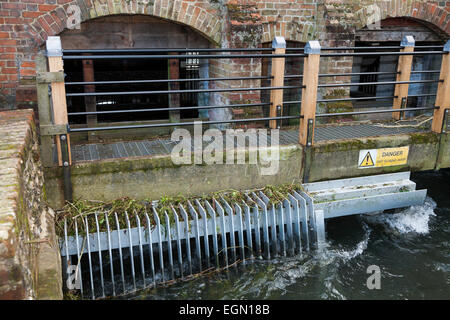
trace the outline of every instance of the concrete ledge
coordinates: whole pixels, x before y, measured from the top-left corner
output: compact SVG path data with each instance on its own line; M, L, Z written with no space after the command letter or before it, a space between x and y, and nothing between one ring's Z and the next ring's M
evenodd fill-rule
M414 171L431 170L435 168L439 144L439 135L431 132L424 133L415 133L400 135L394 135L370 138L364 138L323 142L317 143L311 150L311 166L309 172L309 182L353 177L403 171ZM374 149L392 147L401 147L404 146L410 146L408 161L406 165L363 169L358 169L359 150L366 149Z
M439 154L438 159L436 165L436 170L443 168L449 168L450 166L450 133L445 133L447 134L442 134L441 138Z
M138 199L158 199L162 196L189 195L200 195L226 189L246 189L286 183L299 182L301 178L302 150L300 146L293 145L289 146L280 146L280 157L278 174L270 175L262 175L260 164L233 164L174 165L170 156L140 157L133 158L83 162L72 166L71 170L74 198L109 201L125 196ZM49 195L49 200L53 208L60 208L63 204L63 196L62 173L61 168L45 168L46 188Z

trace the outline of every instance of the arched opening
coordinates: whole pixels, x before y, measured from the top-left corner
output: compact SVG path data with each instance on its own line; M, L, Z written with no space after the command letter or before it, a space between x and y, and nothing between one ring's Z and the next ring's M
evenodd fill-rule
M125 84L66 85L66 93L93 92L129 92L198 89L202 82L134 82L140 80L191 79L207 77L209 70L208 60L195 59L95 59L91 60L65 60L66 83L89 81L130 81ZM80 29L66 30L60 34L63 50L80 49L92 50L97 49L159 48L168 49L211 48L213 44L201 34L190 27L150 16L138 15L116 15L94 19L82 23ZM177 121L185 119L197 119L201 116L197 110L170 111L170 107L182 107L197 106L202 100L202 93L170 94L165 93L146 95L136 93L132 95L106 95L91 97L68 97L67 101L69 113L88 111L132 110L141 109L167 108L167 111L158 111L89 115L75 115L69 118L69 122L74 124L122 122L164 120L169 119Z
M398 46L405 35L412 35L415 40L415 47L444 45L445 40L443 36L422 22L408 18L388 18L380 21L380 28L365 27L355 32L355 47L386 46ZM357 83L395 81L398 57L393 55L384 55L382 56L364 56L354 57L352 73L375 72L382 72L382 74L368 75L352 75L352 81ZM423 107L434 104L435 96L424 96L436 91L437 83L415 83L409 85L408 108L415 107ZM351 87L350 96L355 97L394 96L394 85L363 85ZM431 71L440 69L441 55L414 55L413 60L412 71ZM391 102L382 99L380 100L370 100L356 101L353 106L359 109L388 106ZM416 73L412 72L410 80L433 80L438 79L440 73ZM428 51L434 49L428 49L415 48L415 51ZM383 49L379 51L398 51L396 50ZM387 114L383 116L388 118L391 116Z

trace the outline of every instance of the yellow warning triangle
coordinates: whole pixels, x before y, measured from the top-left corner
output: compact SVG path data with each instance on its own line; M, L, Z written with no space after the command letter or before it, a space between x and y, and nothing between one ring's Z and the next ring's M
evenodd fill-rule
M358 166L363 167L370 167L374 166L374 162L369 151L363 159L360 165Z

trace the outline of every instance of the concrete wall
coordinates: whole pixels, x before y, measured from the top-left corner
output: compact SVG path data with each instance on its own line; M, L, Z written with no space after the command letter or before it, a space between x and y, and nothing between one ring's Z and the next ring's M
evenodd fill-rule
M108 201L127 196L132 198L157 200L164 196L175 196L180 194L184 196L210 194L214 192L231 188L241 190L251 189L268 185L277 185L286 183L299 182L302 176L302 150L300 146L293 145L291 146L280 146L280 153L279 172L273 175L262 175L260 164L232 164L194 165L174 165L170 156L158 156L150 158L136 158L108 160L78 163L71 167L71 176L74 198ZM63 194L62 173L59 168L46 168L46 191L53 196L49 200L52 207L59 208L63 203Z
M33 110L27 110L0 112L0 299L62 299L61 267L59 253L54 227L54 211L46 205L42 166L39 159L39 150L33 115Z
M430 132L428 133L415 133L402 135L375 137L377 138L363 138L346 140L342 140L333 143L329 142L318 142L311 150L311 163L309 171L309 182L361 176L403 171L414 171L431 170L435 169L438 149L439 149L439 135ZM407 164L395 166L363 169L358 169L359 151L366 149L373 149L395 147L401 147L404 146L410 146Z

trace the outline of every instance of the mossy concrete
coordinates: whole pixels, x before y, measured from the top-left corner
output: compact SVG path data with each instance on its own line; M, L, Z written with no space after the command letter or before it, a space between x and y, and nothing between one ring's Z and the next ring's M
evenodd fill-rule
M441 167L450 167L450 140L449 135L442 136L442 151L437 162L440 136L430 132L322 142L317 142L307 153L299 145L280 146L279 172L274 175L261 176L261 165L247 164L174 165L169 155L81 162L71 167L71 173L74 199L110 201L125 196L138 199L158 199L163 196L174 196L179 195L188 196L201 195L227 189L235 189L242 190L301 181L304 176L308 176L308 182L336 179L403 171L419 171L436 169L438 161ZM410 146L407 164L403 165L376 168L358 169L359 151L365 149L373 149L399 147ZM60 208L64 202L63 195L62 168L47 168L45 173L46 187L49 202L53 208Z
M394 135L370 138L362 138L345 140L322 142L318 142L312 147L311 154L311 161L309 173L309 182L353 177L403 171L419 171L435 169L436 162L439 145L439 135L429 132L424 133L416 133L400 135ZM410 146L407 164L394 166L362 169L358 169L359 151L365 149L372 149L398 147Z
M249 164L247 160L244 164L174 165L170 156L161 156L105 160L92 162L82 162L71 167L71 176L74 199L109 201L126 196L138 199L158 199L162 196L174 196L182 194L183 196L200 195L232 188L240 190L294 182L298 183L302 176L302 147L296 145L280 146L280 152L279 171L273 175L261 175L261 167L266 167L266 164ZM60 168L47 168L45 173L47 193L49 197L49 202L53 208L60 208L63 204L63 193L62 172Z
M446 168L450 168L450 133L446 133L441 135L440 149L438 158L436 166L436 169Z

